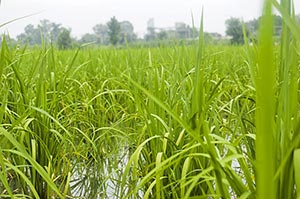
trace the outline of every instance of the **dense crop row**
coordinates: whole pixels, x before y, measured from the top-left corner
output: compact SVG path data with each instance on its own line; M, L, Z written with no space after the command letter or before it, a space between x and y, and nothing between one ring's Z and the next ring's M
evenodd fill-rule
M56 192L67 194L72 193L72 186L65 187L69 184L75 186L78 194L81 185L84 191L82 195L99 193L108 190L113 194L125 195L124 191L136 195L140 189L142 194L154 194L159 188L162 195L172 194L172 197L182 197L189 191L191 195L214 193L215 185L209 150L216 148L210 152L223 159L229 173L237 173L236 169L232 168L231 164L238 166L238 159L243 160L242 164L249 174L249 187L253 187L253 171L248 169L253 167L248 159L254 159L253 121L255 102L254 90L248 72L242 47L208 47L203 60L203 77L201 87L201 114L193 111L198 102L193 96L195 92L195 72L196 52L193 46L179 46L148 49L81 49L78 54L71 51L58 51L48 46L42 50L9 48L3 44L2 49L1 103L2 125L2 157L7 173L1 173L6 178L11 193L34 195L33 188L42 197L49 197ZM160 164L162 183L153 187L153 178L158 177L154 169ZM202 170L206 170L192 190L188 190L193 179ZM209 143L203 138L204 133L212 135ZM10 194L3 184L1 193ZM197 125L201 119L202 127ZM140 181L147 175L140 186ZM32 183L31 188L26 180ZM128 167L124 170L126 163Z
M272 44L272 19L270 6L271 0L266 5L258 43L251 46L246 38L246 46L205 46L201 35L198 43L191 45L162 46L155 48L96 49L85 47L76 50L60 51L50 46L45 46L35 49L23 47L11 47L4 39L0 54L0 198L72 198L79 196L86 198L261 198L299 198L299 134L299 74L299 28L291 15L282 7L273 1L274 5L280 10L285 20L280 47Z

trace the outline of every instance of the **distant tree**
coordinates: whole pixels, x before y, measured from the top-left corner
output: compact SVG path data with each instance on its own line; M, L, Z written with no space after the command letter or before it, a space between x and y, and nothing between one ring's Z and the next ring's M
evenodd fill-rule
M93 30L97 38L97 43L102 44L108 44L109 42L109 33L108 35L109 30L107 25L105 24L98 24L93 27Z
M60 33L57 39L57 44L60 50L61 49L66 49L70 48L72 44L71 31L71 30L64 28L63 28Z
M39 30L43 38L43 39L46 43L55 42L57 41L58 37L63 30L65 28L61 27L61 24L58 24L50 21L46 19L42 19L44 20L41 20L37 27Z
M123 44L127 41L127 42L131 42L137 39L137 37L135 33L134 32L134 27L131 22L127 21L124 21L120 22L120 43Z
M88 33L84 34L81 38L79 42L82 43L89 43L93 42L96 43L98 42L98 38L96 34L93 34Z
M36 30L34 26L35 25L30 24L28 25L24 28L24 30L25 34L30 35L30 34L34 34Z
M59 36L62 30L63 30L63 26L62 28L61 24L51 23L50 36L50 38L51 42L55 42Z
M259 27L259 20L257 19L253 19L251 20L246 22L245 24L247 29L251 35L252 37L256 38L257 36L258 31Z
M261 17L257 18L259 19L254 19L246 22L245 24L247 29L255 39L257 36L259 28L259 24L261 20ZM280 36L282 29L282 18L280 16L276 15L274 15L274 36Z
M226 21L226 33L227 35L232 37L232 43L243 43L242 27L242 23L239 19L235 18L231 18ZM250 35L252 39L256 40L258 35L259 29L259 25L262 18L260 17L257 19L255 18L251 20L245 22L245 26L247 35ZM279 15L274 15L274 36L278 37L281 35L282 27L282 19Z
M62 24L53 23L46 19L42 19L44 20L41 20L37 27L31 24L27 25L24 29L24 33L21 34L17 36L18 41L22 43L27 43L31 45L39 45L42 43L42 39L45 43L49 43L51 42L56 43L58 38L61 33L65 28L60 25Z
M51 38L50 35L52 27L52 23L48 20L46 19L40 20L40 23L38 24L38 28L41 33L42 37L43 37L44 41L48 42L50 40L51 42Z
M121 29L120 24L116 18L115 16L110 19L111 20L107 23L108 29L108 33L110 41L113 45L115 45L119 42L120 38L120 33Z
M231 42L235 44L240 44L244 42L243 37L243 28L241 20L237 18L233 18L233 17L229 19L228 18L225 22L226 26L226 35L230 36L231 38Z
M41 35L40 31L31 24L28 24L24 29L24 33L21 34L17 36L17 40L22 43L29 43L27 44L31 45L41 44Z

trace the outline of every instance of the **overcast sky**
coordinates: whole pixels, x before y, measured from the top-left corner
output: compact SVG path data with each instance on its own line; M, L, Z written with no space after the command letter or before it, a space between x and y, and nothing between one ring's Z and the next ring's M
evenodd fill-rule
M8 31L13 38L22 32L24 28L27 24L38 24L41 19L48 19L53 22L60 23L64 26L72 29L72 35L78 37L88 32L92 33L92 28L95 24L102 23L106 23L112 16L116 16L119 21L128 20L134 25L135 31L140 36L146 32L147 22L148 18L154 18L155 27L173 27L175 22L183 22L191 24L192 20L191 14L192 12L195 19L196 26L198 26L202 8L204 8L204 25L205 31L212 32L218 32L224 35L225 29L224 21L231 17L238 17L247 21L258 17L261 12L261 8L262 0L146 0L55 0L3 0L0 9L0 24L19 17L39 12L39 14L23 19L17 21L11 24L1 28L0 32ZM300 14L300 0L295 0L296 8L296 12Z

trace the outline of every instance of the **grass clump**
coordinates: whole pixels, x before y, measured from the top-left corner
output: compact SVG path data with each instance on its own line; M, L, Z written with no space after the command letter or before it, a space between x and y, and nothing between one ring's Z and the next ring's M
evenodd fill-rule
M83 47L76 50L58 50L51 46L44 46L40 48L11 47L4 38L0 54L0 198L72 198L76 197L99 198L276 198L299 198L299 116L298 112L299 50L299 28L293 12L291 1L266 0L257 44L250 45L247 38L245 46L212 46L204 44L203 21L198 42L192 45L179 45L148 48L96 49ZM276 46L272 38L273 22L272 8L276 7L283 17L283 26L280 45Z

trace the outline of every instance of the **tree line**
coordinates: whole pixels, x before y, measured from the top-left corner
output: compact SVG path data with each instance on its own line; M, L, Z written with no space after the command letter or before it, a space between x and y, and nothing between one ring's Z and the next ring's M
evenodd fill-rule
M93 42L97 44L107 45L110 44L116 45L119 44L123 44L126 42L131 42L136 40L137 36L134 32L134 28L132 24L128 21L123 21L119 22L114 16L105 24L98 24L93 27L93 33L88 33L83 35L80 39L72 38L71 33L71 29L64 27L60 24L52 22L46 19L40 21L40 23L36 26L30 24L25 27L23 33L17 35L17 42L22 44L35 45L39 45L43 43L49 43L56 44L61 49L66 49L72 47L72 45L80 43L88 43Z
M244 43L244 34L251 39L256 42L258 33L261 17L257 18L247 21L243 22L240 18L231 17L225 21L226 29L226 35L230 37L231 38L230 40L232 44L240 44ZM281 34L282 26L282 17L277 15L274 15L274 28L273 32L275 38L279 38ZM296 20L300 21L300 14L296 16Z
M125 44L139 41L150 42L174 39L183 40L196 40L199 34L198 30L184 23L175 23L175 28L170 29L164 28L159 29L152 26L148 26L147 31L143 39L139 39L134 31L134 27L130 21L118 21L116 17L112 17L107 23L101 24L97 24L92 28L94 33L87 33L83 35L78 39L71 37L71 29L64 27L60 24L52 22L46 19L40 21L40 23L36 26L30 24L25 27L23 33L17 35L17 42L21 44L36 45L41 45L42 43L46 43L56 44L61 49L66 49L76 45L87 43L93 43L97 45L125 45ZM230 43L235 44L242 44L244 41L244 33L255 41L258 31L260 18L244 22L241 19L232 17L225 21L226 30L226 34L230 39ZM205 39L208 41L214 41L215 43L227 41L229 39L224 39L220 33L205 33ZM274 16L275 26L274 35L278 37L281 33L281 28L282 20L280 16ZM300 15L296 16L299 20Z
M139 38L135 32L133 24L129 21L118 21L116 17L112 17L108 22L97 24L92 28L93 32L84 34L79 39L71 37L71 29L64 27L60 24L52 22L46 19L41 20L39 24L36 26L29 24L24 28L24 32L16 36L17 41L16 42L20 44L35 45L40 45L43 43L50 44L56 44L61 49L66 49L78 45L88 43L93 43L96 45L124 45L128 43L139 42L152 42L173 39L183 40L188 39L195 39L199 34L197 30L182 22L176 23L174 29L148 27L145 35L143 39ZM211 37L214 35L222 36L220 34L214 33L210 35L207 32L206 36Z

